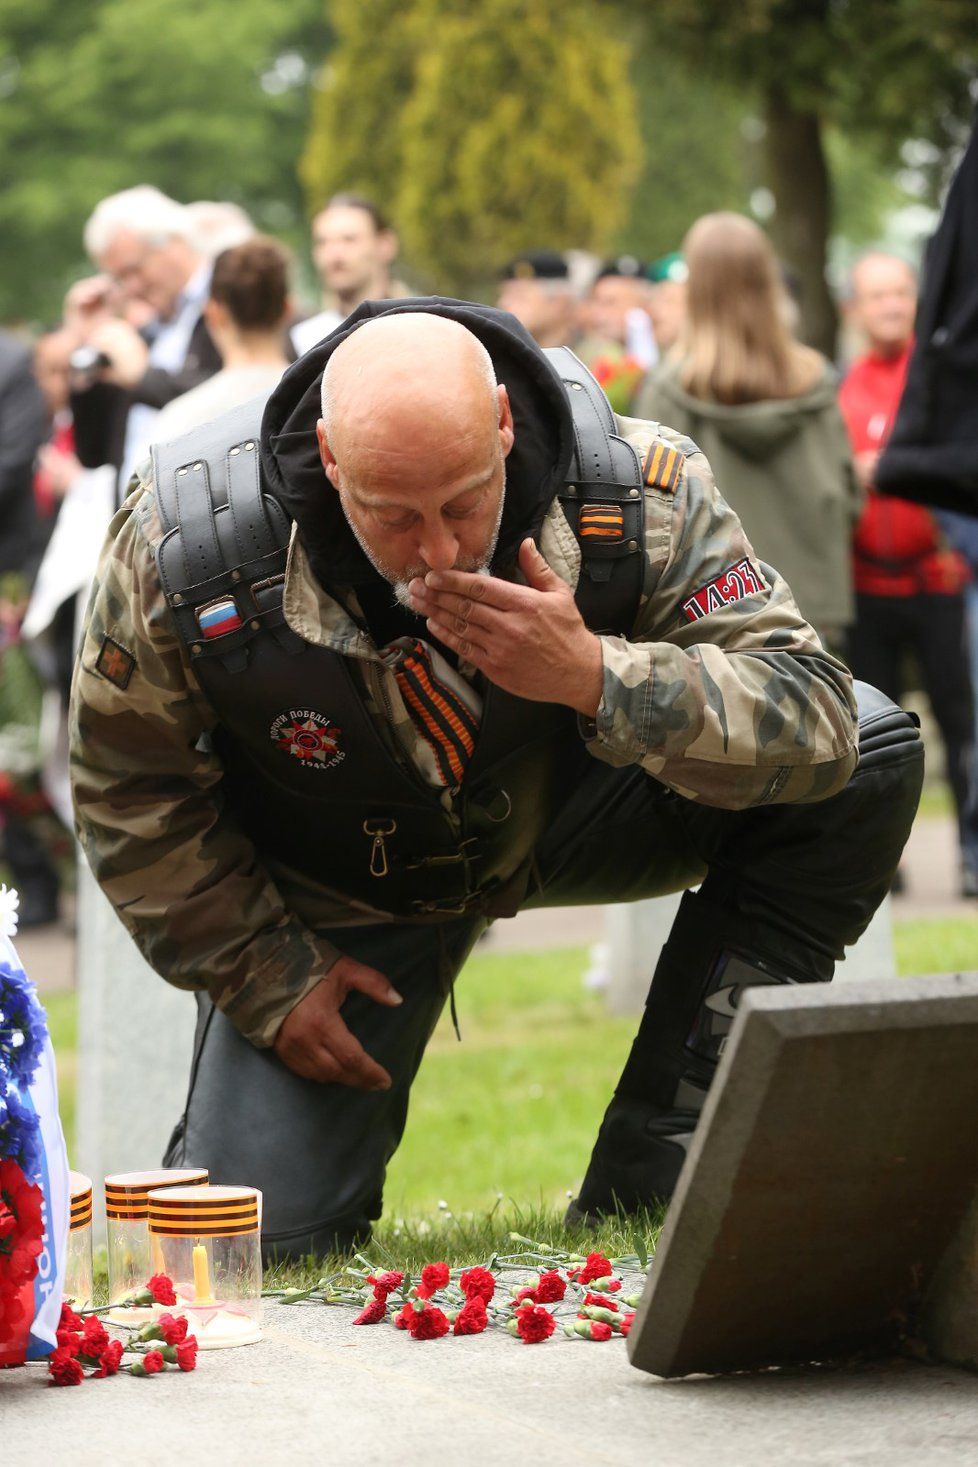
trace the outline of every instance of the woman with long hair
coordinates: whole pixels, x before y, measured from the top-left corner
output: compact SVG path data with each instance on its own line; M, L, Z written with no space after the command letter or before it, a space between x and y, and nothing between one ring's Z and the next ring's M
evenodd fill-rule
M737 512L759 558L786 577L805 616L835 649L841 648L854 611L850 564L850 533L861 504L846 433L837 405L837 376L826 358L795 340L789 325L792 308L774 252L762 229L742 215L724 212L704 216L691 227L683 246L688 270L686 323L675 349L653 374L639 398L638 413L689 435L710 460L721 492Z

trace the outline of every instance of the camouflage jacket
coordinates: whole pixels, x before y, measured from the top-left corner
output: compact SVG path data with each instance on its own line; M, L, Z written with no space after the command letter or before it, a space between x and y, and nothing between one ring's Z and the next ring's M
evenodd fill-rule
M287 1013L309 992L339 954L344 924L392 920L290 871L271 869L240 830L220 794L221 766L206 737L218 719L202 693L160 587L154 554L161 532L147 464L111 526L98 573L74 680L71 725L71 766L79 836L94 874L151 965L177 987L205 990L254 1044L268 1047ZM848 670L825 651L776 571L757 563L738 520L718 493L708 464L690 441L646 423L619 418L619 430L644 458L657 435L685 455L674 490L647 489L644 587L632 635L602 638L605 688L595 723L584 731L591 754L615 766L637 765L686 798L726 808L825 798L844 786L855 765L855 704ZM313 577L301 542L293 532L285 583L285 619L302 638L348 657L368 709L395 753L425 772L426 749L376 648L350 615ZM573 587L582 566L578 542L555 499L543 523L540 548L555 571Z

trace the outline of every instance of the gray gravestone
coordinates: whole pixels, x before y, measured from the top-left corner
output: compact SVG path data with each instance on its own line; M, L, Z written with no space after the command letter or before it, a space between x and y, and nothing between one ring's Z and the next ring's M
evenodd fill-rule
M781 1362L823 1360L853 1351L887 1349L923 1331L937 1353L963 1364L978 1348L973 1247L978 1226L970 1211L978 1186L978 973L870 983L747 990L671 1204L628 1348L635 1366L662 1376L748 1369ZM955 1309L955 1294L969 1278L973 1292Z
M149 967L81 858L78 869L78 919L79 1069L77 1132L72 1165L94 1179L95 1226L100 1237L104 1227L104 1196L101 1182L106 1174L158 1167L173 1128L183 1109L189 1078L196 1007L191 995L171 987Z

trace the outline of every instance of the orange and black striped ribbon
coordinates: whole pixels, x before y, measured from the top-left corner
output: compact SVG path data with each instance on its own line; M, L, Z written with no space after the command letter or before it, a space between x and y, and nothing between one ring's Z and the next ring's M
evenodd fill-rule
M132 1185L105 1183L106 1217L114 1221L124 1220L131 1221L145 1220L148 1216L148 1193L154 1190L192 1185L207 1185L208 1173L202 1170L197 1176L189 1175L176 1179L166 1179Z
M416 640L404 646L403 654L393 670L402 697L416 727L433 751L442 781L446 786L461 784L474 750L479 725L472 712L453 689L435 675L423 643Z
M258 1205L256 1195L237 1197L193 1200L181 1199L168 1200L154 1197L149 1208L149 1233L170 1236L217 1236L234 1235L258 1231Z
M662 441L656 441L652 445L647 456L643 471L644 482L648 487L655 488L671 493L678 487L680 475L686 456Z
M622 538L624 527L623 513L619 505L591 504L582 507L579 520L579 534L582 540L618 540Z
M93 1217L93 1203L92 1190L88 1188L87 1192L73 1193L71 1197L70 1210L70 1231L74 1231L90 1225Z

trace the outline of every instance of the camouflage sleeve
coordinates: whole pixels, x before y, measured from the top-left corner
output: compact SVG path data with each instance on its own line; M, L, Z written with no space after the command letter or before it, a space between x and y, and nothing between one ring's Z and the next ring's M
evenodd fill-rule
M632 638L603 637L604 685L590 752L613 765L638 764L686 798L733 810L770 802L805 802L825 798L843 787L856 765L855 702L849 670L824 649L815 631L803 618L785 581L772 568L757 561L737 517L718 493L707 461L690 441L660 429L660 435L687 453L674 495L653 488L647 491L645 590Z
M159 583L151 543L158 531L153 496L138 488L115 517L100 562L74 678L70 722L70 761L78 834L93 873L149 963L177 988L203 989L254 1045L270 1046L284 1017L320 980L339 954L291 915L249 841L220 802L221 764L202 739L216 722L185 657Z

